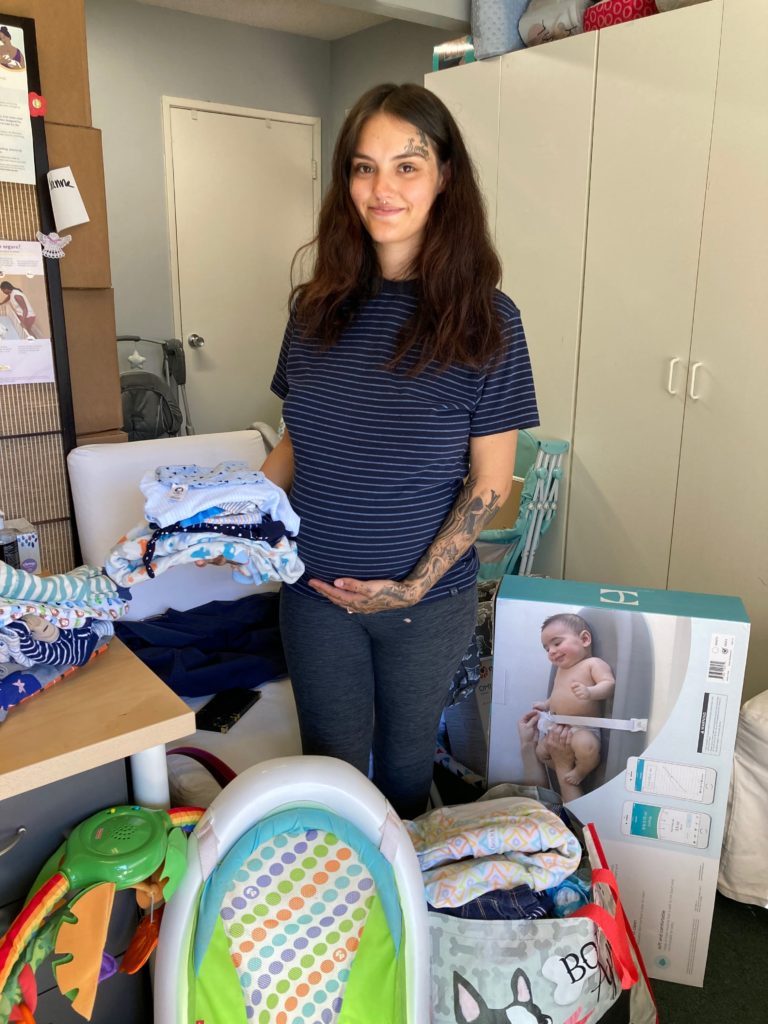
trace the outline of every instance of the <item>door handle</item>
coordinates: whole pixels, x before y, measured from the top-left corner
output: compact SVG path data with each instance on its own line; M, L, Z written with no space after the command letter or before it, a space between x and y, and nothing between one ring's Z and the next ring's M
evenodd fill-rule
M701 396L695 393L695 386L697 371L703 364L700 362L695 362L691 368L690 376L689 397L694 401L698 400Z
M21 840L26 833L27 829L23 826L20 826L17 830L15 836L4 847L0 848L0 857L10 852Z
M189 346L193 348L202 348L205 344L205 339L196 333L193 333L188 336L187 341Z
M677 389L673 389L673 380L675 368L680 361L679 357L675 357L670 360L669 367L667 387L668 394L675 396L678 392Z

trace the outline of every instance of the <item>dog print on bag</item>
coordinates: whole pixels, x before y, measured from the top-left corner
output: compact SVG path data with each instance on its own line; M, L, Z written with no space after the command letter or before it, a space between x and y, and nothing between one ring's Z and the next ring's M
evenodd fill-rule
M542 1012L533 1001L530 982L524 971L518 968L512 976L511 985L513 997L512 1002L503 1008L497 1009L489 1008L480 993L465 979L458 972L454 972L454 1013L457 1024L552 1024L552 1018Z

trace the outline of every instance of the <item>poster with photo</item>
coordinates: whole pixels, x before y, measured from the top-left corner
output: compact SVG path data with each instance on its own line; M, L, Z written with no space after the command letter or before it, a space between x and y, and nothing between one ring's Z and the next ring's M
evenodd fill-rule
M38 242L16 241L0 241L0 385L54 382L55 381L46 285L41 247Z
M28 184L36 184L35 171L24 41L24 34L21 29L10 24L1 24L0 29L0 181Z

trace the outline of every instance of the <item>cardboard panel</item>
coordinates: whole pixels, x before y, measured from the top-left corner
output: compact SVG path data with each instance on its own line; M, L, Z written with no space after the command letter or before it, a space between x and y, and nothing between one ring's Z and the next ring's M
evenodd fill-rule
M47 117L52 121L68 124L91 126L91 114L87 57L84 0L1 0L0 9L4 15L34 18L42 89L47 102Z
M123 430L116 430L89 434L85 434L77 436L77 447L92 444L124 443L128 441L128 436Z
M56 124L46 121L46 136L50 169L70 166L90 219L88 223L65 229L59 233L72 235L72 240L66 248L64 257L60 262L62 286L66 288L111 288L107 216L101 135L98 129Z
M506 529L514 526L518 518L520 506L520 502L524 481L522 477L515 476L513 479L510 494L507 500L488 524L487 529Z
M76 434L83 435L121 429L123 420L119 380L113 293L111 289L95 290L63 289L64 306L72 387Z

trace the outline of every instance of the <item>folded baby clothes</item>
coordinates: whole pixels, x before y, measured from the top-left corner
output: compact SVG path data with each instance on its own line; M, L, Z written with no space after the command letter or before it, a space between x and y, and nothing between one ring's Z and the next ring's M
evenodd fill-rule
M274 546L285 534L284 525L279 521L274 521L266 515L260 523L244 525L240 524L222 524L215 520L185 526L179 523L153 530L141 559L150 578L154 578L155 573L152 564L155 554L157 541L163 537L177 533L188 534L217 534L260 541Z
M532 920L553 916L554 902L548 893L536 893L526 885L521 885L508 890L494 890L485 893L458 907L434 907L428 904L428 910L469 920Z
M155 553L150 567L156 576L177 564L210 561L222 555L227 562L237 563L238 568L233 570L233 578L239 582L259 584L274 581L294 582L304 573L304 566L298 556L295 542L284 537L273 545L244 538L229 538L213 533L194 534L188 533L176 533L155 539ZM150 578L143 559L148 544L154 533L143 523L136 527L120 540L107 557L104 570L121 586L133 586Z
M553 915L557 917L568 916L574 912L592 901L592 892L591 885L580 878L579 874L575 873L562 881L557 887L548 890L547 894L553 901Z
M96 598L105 596L110 597L119 596L118 589L112 580L105 576L102 569L89 565L83 565L65 574L42 577L12 567L4 562L0 562L0 598L6 601L55 603L72 602L79 604L88 605Z
M196 489L224 486L235 484L248 484L261 482L264 478L260 471L250 469L244 461L229 460L219 463L214 468L202 467L196 464L182 465L171 465L158 467L155 472L156 480L169 487L184 487Z
M85 564L69 573L46 577L40 577L0 562L0 626L32 615L63 628L74 628L84 626L92 619L109 621L121 618L127 612L130 593L108 578L100 568Z
M0 628L0 660L3 660L3 644L12 645L14 650L13 660L20 664L31 666L42 664L57 666L79 666L85 664L90 658L96 647L102 644L105 638L112 635L114 630L111 624L103 623L99 624L102 628L94 627L91 623L71 629L59 629L57 638L52 641L43 641L35 639L31 634L28 626L22 621L14 621Z
M6 627L0 626L0 664L6 663L13 663L24 667L33 665L34 661L25 654L22 650L22 640L17 634Z
M581 858L581 848L577 839L559 818L536 801L524 798L502 798L458 806L439 808L405 824L417 853L422 871L427 901L435 907L462 905L486 892L525 884L537 892L554 887L576 870Z
M238 503L241 511L259 511L285 523L288 534L295 535L299 532L300 519L292 509L284 491L265 477L263 473L249 469L245 462L223 462L212 468L194 465L158 467L155 471L146 473L139 484L145 499L145 515L148 521L161 527L193 516L212 507Z
M50 623L64 629L80 627L87 624L90 620L107 621L114 621L123 617L128 609L128 600L121 598L115 598L104 595L92 598L92 603L87 605L74 602L49 603L32 601L23 603L0 600L0 625L22 619L29 614L33 614Z
M258 525L263 521L264 517L254 502L235 502L202 510L194 515L180 520L179 524L182 528L197 525L206 522L214 522L222 524L243 525Z
M0 665L0 723L5 719L10 709L73 673L77 671L78 666L72 665L59 666L39 664L31 667L10 663ZM106 649L106 638L91 654L89 660Z
M31 635L34 639L49 642L56 640L59 634L59 627L35 615L27 614L21 619L27 626Z

